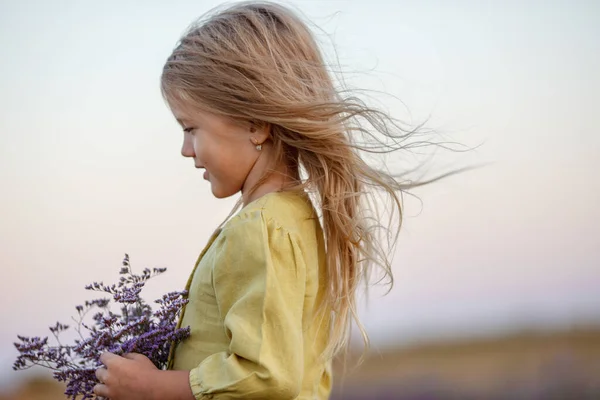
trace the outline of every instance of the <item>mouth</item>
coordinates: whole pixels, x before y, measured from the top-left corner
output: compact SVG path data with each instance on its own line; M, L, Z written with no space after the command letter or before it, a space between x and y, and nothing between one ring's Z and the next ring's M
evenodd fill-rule
M204 166L199 166L195 165L195 168L200 169L205 169L203 174L203 178L206 180L208 180L209 176L209 174L207 170L206 170Z

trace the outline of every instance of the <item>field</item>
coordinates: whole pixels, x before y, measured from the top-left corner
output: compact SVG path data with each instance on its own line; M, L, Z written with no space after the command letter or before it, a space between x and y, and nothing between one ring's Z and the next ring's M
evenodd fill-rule
M586 329L565 332L543 333L525 333L491 339L432 344L408 348L400 348L379 354L370 354L359 367L346 373L345 377L337 376L333 399L374 399L439 400L498 399L557 400L561 399L600 400L600 329Z
M368 354L360 366L354 369L356 359L350 355L345 376L340 361L335 364L335 388L331 400L386 399L411 400L505 400L600 400L600 329L580 329L553 333L525 333L489 339L436 343L405 348L389 349L384 352ZM0 393L0 400L57 400L66 398L62 395L62 386L43 378L35 378L11 393Z

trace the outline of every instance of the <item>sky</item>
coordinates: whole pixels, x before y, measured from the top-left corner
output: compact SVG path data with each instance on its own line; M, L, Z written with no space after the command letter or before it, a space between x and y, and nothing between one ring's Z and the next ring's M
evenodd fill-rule
M315 32L329 60L334 47L351 86L389 93L372 97L393 114L415 124L428 118L428 126L446 138L475 148L466 153L438 152L433 155L432 173L469 165L487 165L415 191L418 199L407 197L406 217L393 263L396 284L385 298L382 288L375 288L360 313L376 348L419 340L482 334L535 327L560 327L600 320L600 178L600 118L596 109L600 101L600 3L593 1L333 1L299 1L287 1L320 29ZM149 284L145 295L155 299L165 292L182 288L211 231L225 218L236 199L215 200L198 170L180 155L182 132L159 94L160 68L188 24L220 2L211 1L129 1L4 1L0 2L0 255L3 277L0 281L0 389L22 376L11 371L16 335L44 335L57 320L68 321L76 306L90 297L82 287L93 281L115 281L123 254L129 252L133 268L168 267L167 273ZM415 160L404 153L389 161L400 168Z

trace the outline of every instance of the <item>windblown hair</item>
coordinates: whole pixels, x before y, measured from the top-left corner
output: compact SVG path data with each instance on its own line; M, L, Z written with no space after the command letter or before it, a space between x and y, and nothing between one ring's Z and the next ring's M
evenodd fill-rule
M193 24L183 36L165 64L161 79L161 90L168 104L184 104L244 123L249 121L269 127L276 162L283 162L301 171L303 176L299 184L289 190L304 190L311 194L323 228L327 254L328 278L326 294L322 306L331 316L331 341L326 353L331 357L347 347L353 319L357 324L368 347L368 337L357 315L357 289L362 282L368 283L370 272L376 267L380 267L392 286L391 255L399 233L403 213L402 192L417 184L370 166L360 154L384 153L405 149L409 146L407 139L415 132L401 128L401 124L384 112L369 106L350 90L336 86L333 73L327 66L314 37L306 23L287 7L267 2L243 2L208 14ZM391 200L390 224L383 224L378 211L376 193Z

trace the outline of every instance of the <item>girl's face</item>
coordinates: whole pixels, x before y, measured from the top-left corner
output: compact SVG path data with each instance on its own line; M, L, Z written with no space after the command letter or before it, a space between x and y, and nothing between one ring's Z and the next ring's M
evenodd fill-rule
M262 143L266 138L262 137L265 133L252 129L249 121L246 127L227 118L205 112L173 106L172 110L175 117L185 131L181 153L184 157L193 158L196 168L205 169L204 178L210 182L213 195L218 198L230 197L243 189L247 178L256 162L260 153L256 148L255 142Z

